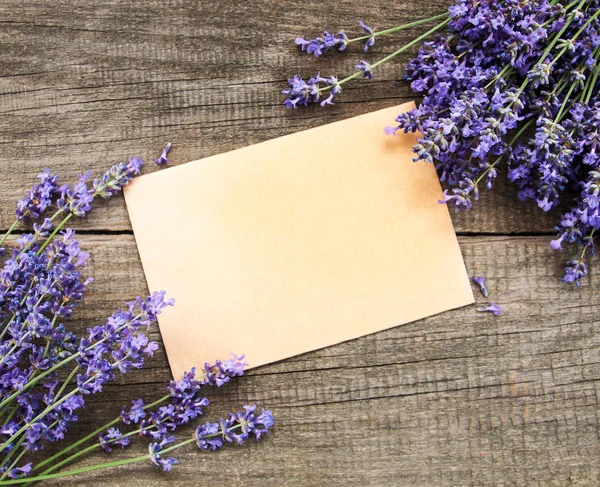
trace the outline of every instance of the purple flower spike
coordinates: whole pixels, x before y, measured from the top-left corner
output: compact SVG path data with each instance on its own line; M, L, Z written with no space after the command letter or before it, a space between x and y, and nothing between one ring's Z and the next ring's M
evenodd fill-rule
M29 191L24 198L17 203L16 216L18 220L31 219L36 219L49 207L52 202L53 197L57 194L58 190L57 180L58 176L52 174L49 169L45 169L42 173L38 175L40 182L34 185Z
M485 280L486 280L485 276L475 276L471 279L480 287L481 292L484 297L488 297L488 292L487 288L485 284Z
M320 96L320 90L315 79L311 77L308 84L303 78L296 74L293 78L289 78L288 82L290 89L281 91L282 93L288 95L288 99L286 99L284 103L287 108L296 108L299 106L307 106L311 103L318 103Z
M291 89L281 91L289 97L286 99L284 103L287 108L296 108L299 106L307 106L312 103L319 103L321 95L326 88L330 90L329 96L320 103L321 106L329 105L333 104L332 100L334 96L340 94L342 90L337 77L333 75L326 78L321 76L319 72L315 77L311 77L307 82L298 75L288 79L288 83ZM321 86L322 83L328 86Z
M164 147L160 156L159 157L154 159L155 163L158 165L164 165L168 163L169 161L167 157L167 155L171 149L172 145L170 142L167 142Z
M501 312L501 307L494 302L493 301L490 305L484 306L477 308L477 311L482 312L489 312L495 315L495 316L499 316Z
M195 435L197 445L200 450L207 450L209 449L213 451L223 446L222 440L218 437L219 429L219 424L207 422L206 424L197 427Z
M136 400L132 401L132 405L130 408L124 407L121 410L120 417L124 424L128 425L132 423L136 424L142 419L146 417L146 413L143 408L144 408L144 402L141 398Z
M239 356L232 354L233 358L226 361L217 360L214 364L206 363L205 364L200 374L199 382L203 385L215 385L219 387L230 381L231 378L237 376L242 376L244 372L244 369L248 364L243 361L245 355ZM170 386L173 387L173 382ZM192 375L194 372L192 369Z
M339 32L336 34L332 34L325 30L322 35L313 39L309 40L299 37L295 39L295 44L301 47L301 50L319 57L326 53L329 49L336 48L340 51L344 51L348 44L348 36L343 32Z
M128 437L124 437L118 428L110 428L103 434L99 434L99 443L102 448L107 452L111 452L112 450L111 446L120 445L123 449L130 444L130 440Z
M163 471L167 472L171 471L173 466L179 463L178 460L172 457L165 459L160 455L160 451L162 450L164 446L175 441L175 436L171 436L164 439L159 443L150 443L149 448L149 457L152 463L158 466L162 467Z
M359 20L359 24L365 33L369 34L370 36L367 40L365 44L364 51L366 52L373 46L375 42L375 38L373 34L373 29L367 25L361 20Z
M274 419L271 411L263 409L260 415L256 416L256 405L246 405L243 410L231 415L226 418L221 419L219 423L207 423L196 428L195 437L198 448L202 450L215 450L222 447L224 444L223 440L230 443L234 441L239 445L252 436L258 440L264 435L268 433L270 428L274 425Z
M578 288L580 285L580 279L587 275L587 267L582 258L571 260L572 261L567 262L565 269L565 274L562 280L567 283L575 283Z
M33 464L30 462L21 467L17 467L12 469L8 472L8 477L12 479L15 479L28 476L32 469Z
M357 69L362 71L364 73L362 74L363 78L373 79L373 73L371 64L364 60L361 60L356 66Z

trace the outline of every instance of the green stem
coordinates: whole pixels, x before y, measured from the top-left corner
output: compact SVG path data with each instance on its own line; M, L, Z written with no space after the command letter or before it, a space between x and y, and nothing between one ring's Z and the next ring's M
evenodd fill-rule
M7 231L0 240L0 246L3 244L6 239L12 232L16 227L19 221L19 220L16 219L9 229Z
M15 342L0 361L0 367L4 362L11 354L17 347L17 343Z
M113 467L130 464L150 459L150 454L136 457L84 467L54 474L44 474L33 477L4 481L0 481L0 486L21 484L26 483L28 484L39 481L65 477ZM193 437L173 445L160 451L159 454L162 455L188 445L196 441L195 435ZM206 438L212 438L216 437L221 433L216 433L211 435L207 435ZM231 430L239 429L242 425L239 424L232 427ZM98 445L90 445L95 447Z
M555 126L558 122L559 123L566 106L569 101L571 95L576 85L577 84L572 84L569 89L569 90L566 95L552 124L551 129L552 130Z
M71 397L75 395L80 389L76 388L60 399L44 409L44 410L31 420L26 423L15 433L8 438L0 447L0 451L2 451L17 437L26 431L30 427L38 421L43 418L49 413L55 409ZM90 382L92 379L91 377L86 383Z
M18 463L28 450L24 449L21 452L13 462L7 469L5 473L0 478L0 480L2 480L8 475L10 471L18 465Z
M80 386L79 385L63 397L56 400L35 417L26 423L15 433L8 438L0 447L0 451L2 451L18 436L55 409L67 400L79 392L81 387L86 385L93 381L97 377L100 372L97 372ZM112 369L117 368L122 362L131 356L127 355L110 365Z
M512 65L508 64L484 87L484 90L486 90L505 74L508 70L512 69Z
M100 445L96 443L85 448L75 453L63 460L44 471L39 475L47 475L68 463L72 462L72 461L81 456L98 448ZM34 480L24 486L26 487L35 482ZM32 469L36 471L36 468Z
M16 453L21 446L25 440L25 433L23 433L14 448L9 452L6 455L0 464L0 468L4 467L10 460L12 456ZM4 479L6 474L8 473L8 469L0 478L0 480ZM12 465L11 468L13 468Z
M0 481L0 486L20 484L65 477L98 470L120 466L134 463L151 459L149 453L141 456L94 465L66 471L54 474L40 475L33 477L4 481ZM160 451L161 455L177 449L196 441L196 438L190 438L165 449Z
M541 57L537 64L542 63L560 39L571 23L574 17L573 13L569 14L569 15L565 24L549 44L544 52ZM586 0L582 0L579 4L578 7L584 4Z
M406 24L373 33L374 34L366 35L348 40L348 43L351 43L366 40L372 37L389 34L406 29L438 20L448 17L449 14L447 13L442 14L426 19L424 19Z
M120 417L112 420L104 425L98 428L91 433L70 445L64 449L34 466L32 471L35 471L50 463L76 448L82 444L95 437L106 429L119 423L121 421ZM46 471L42 472L46 474Z
M596 19L600 14L600 10L597 10L586 22L583 26L579 29L571 40L572 41L574 41L582 34L592 21Z
M4 467L9 461L13 454L17 452L19 448L21 448L26 439L26 433L23 434L19 441L18 440L18 445L13 448L6 456L0 465L0 467ZM23 448L22 452L18 456L11 464L0 478L1 481L8 475L10 471L18 465L18 463L22 457L28 450L27 448ZM51 424L48 428L54 428L58 423L58 419Z
M534 123L535 119L531 118L528 122L523 125L511 140L509 143L510 146L512 146L525 131L528 128Z
M583 260L589 246L584 246L584 247L580 257L580 260ZM591 232L589 236L590 239L594 239L593 238L595 231L595 227Z
M5 424L9 422L14 416L17 412L17 408L16 407L11 409L7 408L3 409L1 414L2 416L3 417L5 413L10 411L10 412L7 418L3 420L3 424Z
M450 18L444 21L410 42L393 53L376 62L372 65L372 69L386 62L416 44L421 42L421 41L442 28L450 22Z
M4 336L8 330L11 322L16 316L16 314L13 314L11 320L7 323L5 327L0 334L0 340L4 339ZM15 343L14 347L9 351L7 353L0 361L0 366L7 357L9 357L12 352L17 348L17 344ZM34 309L38 307L41 303L47 296L47 294L40 297L36 304L34 305ZM51 323L51 327L53 327L58 317L59 316L55 314ZM21 326L21 331L25 327L26 321L25 319ZM27 294L23 299L21 306L23 306L24 302L27 298ZM26 336L31 332L27 332ZM35 372L32 376L33 377L35 376ZM49 340L47 343L49 344Z
M54 237L62 228L69 220L73 215L73 213L69 213L61 222L60 224L55 227L54 231L50 235L42 246L41 246L36 255L41 255L42 253L52 240Z
M47 469L43 471L40 475L46 475L71 462L82 455L98 448L102 445L99 442L94 444L90 445L82 450L73 454ZM140 429L136 429L124 434L119 438L129 437L140 433ZM152 428L156 425L152 424L142 429L143 430L147 430ZM33 470L34 471L38 469L40 465L34 467ZM101 433L103 430L97 431L97 434ZM114 422L118 422L120 420L119 418ZM109 441L108 443L113 443ZM115 439L113 442L117 440Z
M11 395L4 399L0 404L0 410L5 406L11 402L17 397L25 390L30 388L42 379L59 368L69 363L73 360L80 356L80 352L78 352L63 360L43 373L38 376L34 379L26 384L23 389L15 392Z
M196 441L196 440L195 436L191 438L183 441L165 449L160 451L161 455L180 448L189 444ZM219 434L218 433L213 435L208 435L207 438L211 437L215 437ZM235 426L230 429L232 430L236 428L236 426Z
M20 250L19 255L27 251L36 240L37 239L33 239L30 241ZM54 213L52 217L51 216L50 221L54 221L54 220L58 215L62 214L62 210L58 210L58 211Z
M474 183L474 187L477 187L478 185L491 169L495 167L503 158L504 154L500 156L493 162L493 163L487 166L487 167L477 179Z
M16 313L15 311L6 322L2 324L3 328L2 332L0 334L0 340L2 340L8 329L10 325L15 318L16 317ZM19 309L22 309L26 301L29 294L29 292L33 287L35 281L32 279L30 286L30 287L27 293L23 298L19 306ZM41 300L36 304L36 306L40 304Z
M584 103L588 104L590 100L595 86L600 72L600 62L599 64L597 60L597 64L593 72L591 79L591 81L586 94L584 98ZM599 50L600 52L600 47Z
M100 464L95 465L53 474L45 475L41 475L33 477L28 477L12 480L8 480L0 481L0 486L10 485L14 485L58 478L61 478L88 472L130 464L149 459L150 457L148 453L146 455Z
M35 471L59 458L98 435L105 430L119 423L122 419L116 418L105 424L69 446L57 453L36 465L32 470ZM152 408L170 398L170 395L166 395L154 402L146 405L142 408L145 410ZM46 471L43 472L45 475Z
M54 399L55 400L57 400L62 394L72 379L79 370L79 366L78 365L74 367L74 368L69 375L65 380L56 395Z
M565 6L565 12L569 10L574 6L579 3L579 0L574 0L574 1L570 3L566 8ZM550 19L545 22L540 26L545 27L550 24L556 20L556 17L551 17ZM556 5L559 1L560 0L552 0L551 5Z

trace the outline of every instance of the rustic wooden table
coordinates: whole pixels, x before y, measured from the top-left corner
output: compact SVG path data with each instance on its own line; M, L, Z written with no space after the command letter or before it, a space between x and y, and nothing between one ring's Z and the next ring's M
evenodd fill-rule
M470 211L452 216L468 270L488 277L491 297L504 307L502 317L479 313L471 306L251 371L244 377L211 394L213 418L248 401L271 407L278 421L273 434L262 443L205 454L191 447L180 455L181 464L168 476L149 464L124 467L105 473L59 481L63 485L148 486L169 485L310 486L600 486L599 388L598 275L594 268L580 289L560 283L564 256L548 248L556 217L517 201L514 189L501 182ZM381 68L373 81L360 81L348 87L336 107L286 112L280 92L289 74L348 73L363 55L358 50L321 59L298 54L292 40L298 35L312 36L324 28L354 31L359 18L381 29L444 11L448 2L389 1L189 0L3 0L0 6L0 141L3 151L0 173L0 228L5 230L12 220L13 205L41 169L50 167L68 181L89 168L98 174L114 162L136 153L151 161L167 140L173 141L172 161L182 163L409 100L412 94L400 75L407 56ZM70 325L77 331L102 320L123 302L148 291L122 197L116 197L74 225L91 256L90 274L97 280ZM127 374L96 396L90 397L73 438L118 414L120 406L135 397L158 398L171 375L162 349L145 369ZM421 29L378 42L366 59L377 59ZM75 464L83 467L106 457L100 454ZM124 455L143 452L144 446L136 446Z

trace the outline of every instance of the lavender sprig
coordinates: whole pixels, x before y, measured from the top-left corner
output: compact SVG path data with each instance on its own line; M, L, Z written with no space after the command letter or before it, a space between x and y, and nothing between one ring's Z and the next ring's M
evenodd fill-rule
M70 218L88 215L96 197L109 198L118 193L140 170L143 161L133 157L128 163L115 164L99 179L92 180L89 174L82 174L73 186L59 185L56 177L46 170L16 209L16 220L2 240L21 222L32 224L33 230L17 238L18 247L11 252L0 271L0 445L0 485L20 483L29 485L33 481L70 475L80 471L56 474L50 473L88 452L99 449L109 452L117 447L126 448L135 436L148 439L151 443L148 455L137 459L151 460L168 470L176 461L161 456L168 450L178 448L192 441L170 445L173 431L201 415L209 402L200 392L203 386L220 386L244 372L243 356L208 364L197 374L192 369L181 381L171 382L168 395L148 405L138 399L117 418L81 440L71 444L40 463L25 460L48 443L62 441L70 425L77 421L87 395L103 391L103 386L118 375L141 367L159 346L142 331L152 325L163 308L173 304L162 291L143 299L138 298L108 318L105 324L90 327L84 337L77 337L67 330L64 324L92 281L81 276L80 271L90 256L80 248L73 231L65 227ZM92 470L133 462L128 459L94 466ZM43 214L53 208L55 212L47 217Z
M337 48L338 51L345 51L350 44L365 41L364 52L367 52L374 45L376 37L390 34L407 29L446 18L449 14L445 13L433 17L405 24L380 31L375 31L363 22L359 20L359 25L366 34L355 38L348 38L347 34L342 30L335 34L324 31L322 35L309 40L299 37L295 39L295 44L300 46L301 50L319 57L323 55L331 49Z
M96 442L67 457L26 481L42 480L54 471L66 465L82 455L100 449L110 453L115 446L126 448L134 436L150 440L148 456L138 457L138 460L148 460L168 472L178 461L171 457L163 457L167 446L175 442L173 434L177 428L202 414L204 408L208 406L208 400L201 396L204 387L216 386L220 387L234 377L243 375L245 364L242 357L234 355L232 359L224 361L217 360L214 364L206 363L198 375L194 369L184 374L183 378L177 381L171 381L167 389L168 394L150 404L146 404L140 399L133 401L130 407L123 407L120 416L80 440L67 448L35 466L32 471L36 471L64 456L76 448L96 438ZM235 441L239 444L253 435L258 439L274 424L272 413L264 410L259 416L254 413L256 406L244 406L244 411L229 415L217 424L225 426L226 438L221 433L214 435L202 432L202 425L197 427L192 440L196 442L200 449L206 449L203 442L224 441ZM126 426L137 425L136 429L126 432L116 426L120 421ZM188 440L179 445L183 446L192 442Z
M478 199L482 188L491 189L500 172L505 170L509 180L517 185L520 199L533 201L543 211L550 211L566 200L569 205L556 228L558 235L549 245L559 251L565 243L579 246L579 253L566 264L564 280L578 285L587 273L586 256L593 254L594 232L600 228L599 207L599 164L600 96L598 88L600 73L600 6L599 0L576 0L564 2L549 0L482 2L475 0L456 0L448 9L447 32L425 43L416 57L408 63L405 77L422 100L418 107L397 117L397 125L385 129L389 135L401 131L422 133L414 149L417 160L434 163L442 181L448 185L440 202L469 210ZM332 97L322 98L329 90L339 93L346 82L359 76L370 79L380 62L371 63L363 59L357 66L357 72L332 84L322 82L331 78L313 77L307 83L297 76L291 79L286 106L292 108L317 103L332 104Z
M150 443L148 454L136 457L104 463L53 474L45 474L27 478L22 478L0 482L0 486L5 485L14 485L37 481L59 478L145 461L149 461L156 465L160 466L166 471L170 471L173 465L179 462L173 457L165 457L166 454L193 443L203 445L204 441L224 435L228 438L235 438L238 445L253 437L258 440L267 433L274 423L271 411L264 411L258 416L254 415L255 406L245 406L245 410L231 415L223 420L226 424L226 429L209 434L200 429L202 436L199 441L195 433L193 437L176 443L174 437L169 437L159 442ZM172 443L172 446L164 447Z
M306 81L298 75L288 79L289 88L281 92L289 96L284 103L287 108L298 108L298 106L308 106L309 104L320 103L321 107L334 104L332 100L335 96L340 94L342 90L342 85L360 76L372 78L372 72L379 66L387 62L414 45L444 27L450 21L448 19L441 23L389 55L372 64L368 64L369 73L365 76L366 61L357 66L358 70L354 73L340 80L336 76L322 77L320 73ZM329 93L325 99L321 100L321 97L328 92Z

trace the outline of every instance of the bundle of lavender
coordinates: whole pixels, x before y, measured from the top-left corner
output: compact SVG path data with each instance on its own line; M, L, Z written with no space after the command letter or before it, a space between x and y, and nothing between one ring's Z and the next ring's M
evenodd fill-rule
M241 443L252 437L259 439L274 423L270 411L257 412L255 406L244 406L242 411L229 415L218 422L199 424L191 437L177 440L174 434L178 428L199 417L210 402L202 395L206 387L223 385L235 376L241 376L246 365L240 357L205 365L201 371L192 370L179 381L171 381L163 398L150 403L138 399L123 409L115 419L49 457L40 452L50 443L63 442L67 430L77 420L87 395L101 392L105 384L132 369L139 369L159 346L143 333L156 321L161 310L174 304L162 291L143 299L138 298L110 316L104 324L88 328L86 336L77 337L63 325L93 280L81 277L80 268L86 265L88 254L81 249L72 230L64 227L71 218L86 216L97 197L108 198L118 193L140 170L143 161L133 157L127 164L117 163L99 179L90 182L90 174L83 175L72 187L58 184L58 177L47 170L39 176L40 180L17 205L15 222L0 240L0 247L20 223L31 223L34 231L21 234L16 241L17 247L9 253L0 272L0 485L23 484L148 460L168 472L178 461L167 454L194 442L202 450L216 450L228 442ZM148 454L52 473L87 453L102 450L108 452L117 447L125 448L135 437L148 441Z
M477 0L457 0L445 14L377 32L361 22L364 35L351 39L343 32L332 34L328 32L312 40L295 39L302 50L320 56L333 48L342 51L355 42L365 42L364 50L368 51L377 37L426 23L439 22L428 31L384 58L371 63L363 59L356 65L357 71L344 78L315 76L306 81L297 75L289 79L290 88L282 92L288 96L284 103L289 108L318 103L325 106L341 93L343 85L358 77L371 79L379 66L435 33L435 39L424 43L417 56L408 63L405 77L422 100L417 108L398 117L396 126L385 128L390 135L399 130L423 133L415 147L416 159L434 163L442 181L449 185L443 201L468 210L477 199L482 185L490 190L500 170L505 170L509 180L518 185L520 200L534 200L542 211L548 211L561 202L566 209L556 228L558 235L549 245L559 251L565 243L579 246L576 256L566 263L564 281L578 284L588 272L585 259L587 253L592 254L594 233L600 228L600 156L600 99L597 82L600 71L600 2L596 0L505 0L501 2L484 2Z

